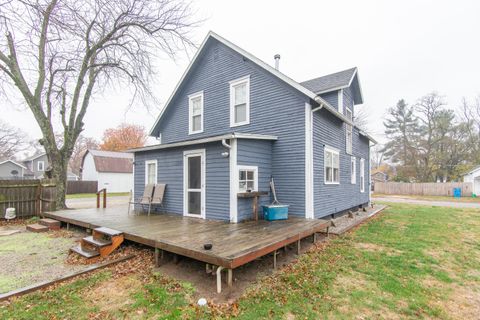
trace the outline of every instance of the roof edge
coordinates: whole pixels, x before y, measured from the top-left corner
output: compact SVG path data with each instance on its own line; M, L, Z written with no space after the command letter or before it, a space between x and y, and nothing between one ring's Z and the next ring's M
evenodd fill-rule
M23 165L13 160L9 159L6 160L1 162L0 161L0 165L6 163L6 162L10 162L24 169L26 169L28 168Z

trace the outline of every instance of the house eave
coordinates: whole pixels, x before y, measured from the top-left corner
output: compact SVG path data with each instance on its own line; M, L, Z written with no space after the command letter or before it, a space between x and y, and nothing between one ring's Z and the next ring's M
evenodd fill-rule
M241 139L264 140L276 141L279 138L277 136L269 135L254 134L244 133L230 133L227 134L209 137L203 138L172 143L166 144L160 144L138 148L128 150L126 151L131 153L148 151L180 147L207 143L221 141L227 139Z
M26 167L21 164L18 163L12 160L6 160L2 162L0 162L0 165L5 163L10 162L24 169L28 169Z

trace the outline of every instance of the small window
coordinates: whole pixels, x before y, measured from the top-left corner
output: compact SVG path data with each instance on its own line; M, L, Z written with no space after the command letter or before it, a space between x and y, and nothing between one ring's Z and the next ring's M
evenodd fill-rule
M344 113L343 102L343 89L340 89L338 92L338 111L342 114Z
M155 160L149 160L145 162L145 184L156 184L157 182L157 161Z
M328 147L326 147L325 150L324 156L325 164L324 162L325 172L325 183L328 184L339 184L340 179L339 176L339 151Z
M348 124L346 124L346 153L348 154L352 154L353 144L353 129L352 125ZM346 115L349 120L352 121L352 111L348 108L346 108Z
M204 102L204 98L203 91L190 95L189 96L189 134L199 133L203 132L203 118Z
M256 191L258 191L258 169L257 167L249 166L239 166L239 192Z
M365 190L365 161L362 157L362 159L360 159L360 192L364 192Z
M351 182L352 184L356 184L356 158L352 156L351 159Z
M44 167L44 161L38 161L37 164L37 171L39 171L43 172L45 168Z
M231 127L249 124L250 106L250 98L249 94L250 88L250 80L249 76L243 78L235 80L230 83L230 123Z

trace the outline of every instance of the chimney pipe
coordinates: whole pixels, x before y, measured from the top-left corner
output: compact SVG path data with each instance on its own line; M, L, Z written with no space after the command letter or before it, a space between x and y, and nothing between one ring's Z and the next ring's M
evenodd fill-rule
M275 69L278 70L279 70L279 64L280 58L280 54L275 54L274 58L275 60Z

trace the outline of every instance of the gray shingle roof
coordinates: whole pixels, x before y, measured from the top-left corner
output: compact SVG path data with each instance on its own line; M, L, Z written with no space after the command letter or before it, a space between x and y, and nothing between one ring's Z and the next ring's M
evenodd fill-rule
M356 67L334 73L299 83L306 88L317 94L323 92L333 89L341 87L348 86L352 78L356 71Z

